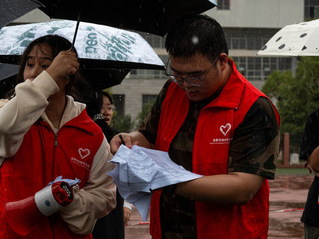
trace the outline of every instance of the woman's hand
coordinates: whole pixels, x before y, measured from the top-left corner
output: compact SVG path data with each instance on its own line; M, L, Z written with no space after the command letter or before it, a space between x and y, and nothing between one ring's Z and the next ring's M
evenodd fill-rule
M57 83L58 85L58 82L64 79L68 79L69 74L70 75L74 75L77 71L79 67L79 64L78 59L75 52L71 51L61 51L54 59L51 65L46 70L50 75Z

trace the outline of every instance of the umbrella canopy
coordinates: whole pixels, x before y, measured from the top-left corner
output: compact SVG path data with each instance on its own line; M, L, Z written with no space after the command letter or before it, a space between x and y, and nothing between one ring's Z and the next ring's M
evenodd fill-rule
M101 90L109 88L113 86L121 84L121 83L124 79L131 69L97 69L99 70L93 69L83 69L83 74L86 79L95 90Z
M80 67L85 77L95 89L103 89L120 84L131 69L155 69L164 70L164 64L160 59L153 49L139 34L132 32L101 25L81 22L79 27L77 40L75 46L79 56ZM76 22L68 20L61 21L52 21L41 23L19 25L15 26L3 27L0 31L0 62L4 63L17 64L21 55L29 43L38 37L49 34L56 34L64 37L72 41L73 33Z
M262 56L319 56L319 20L314 20L307 22L302 22L298 24L287 25L280 30L262 47L260 51L258 51L257 55Z
M80 21L90 22L107 25L120 28L128 29L150 33L162 36L166 34L171 24L180 17L187 15L195 15L208 10L216 6L215 0L79 0L63 0L38 0L45 6L39 8L51 18L77 20L80 12Z
M15 65L7 64L1 64L0 62L0 99L4 97L7 92L14 86L15 82L16 75L17 75L19 70L19 66Z
M35 1L31 0L0 0L0 28L6 25L12 21L39 7L42 5L40 4Z
M130 69L97 69L99 70L93 69L84 69L82 73L91 86L92 85L94 90L98 91L109 88L116 85L120 84L126 76L130 71ZM6 93L14 87L16 83L16 78L19 70L19 66L17 65L0 63L0 99L5 97Z
M164 69L164 64L152 48L143 37L136 33L106 26L96 24L81 22L78 31L75 47L78 53L80 62L83 68L93 68L95 69L102 68L133 69ZM14 26L4 27L0 30L0 62L5 63L16 63L28 44L35 39L48 34L54 34L62 36L72 41L73 33L76 22L68 20L62 20L60 21L52 21L41 23L27 24Z
M17 75L19 70L19 66L18 65L6 64L0 63L0 82L10 77Z

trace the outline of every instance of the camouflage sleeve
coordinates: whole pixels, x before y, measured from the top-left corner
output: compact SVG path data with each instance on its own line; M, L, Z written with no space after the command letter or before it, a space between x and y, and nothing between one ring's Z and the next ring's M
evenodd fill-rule
M268 179L274 179L280 139L279 126L277 122L275 113L272 105L267 98L261 97L254 103L246 115L242 123L235 131L230 151L229 172L242 172L260 175L265 177Z
M155 145L156 138L158 127L161 111L162 104L165 98L166 93L170 84L170 81L167 81L158 95L156 100L153 105L151 110L140 126L138 127L138 131L142 133L147 139L148 141L154 145Z

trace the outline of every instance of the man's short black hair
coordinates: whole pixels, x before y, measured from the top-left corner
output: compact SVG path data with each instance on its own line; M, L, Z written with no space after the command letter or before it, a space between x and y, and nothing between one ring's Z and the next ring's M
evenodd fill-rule
M226 53L228 56L228 48L223 28L221 26L216 20L206 15L197 15L195 16L188 16L180 19L173 25L171 27L167 35L166 40L165 47L170 56L177 57L190 58L197 54L201 54L207 57L213 62L220 53Z

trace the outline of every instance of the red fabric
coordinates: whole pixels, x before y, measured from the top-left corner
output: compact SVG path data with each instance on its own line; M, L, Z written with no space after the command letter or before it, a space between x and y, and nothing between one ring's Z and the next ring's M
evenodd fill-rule
M219 96L205 107L200 113L197 124L193 148L193 172L204 175L228 174L228 162L230 146L234 131L243 120L251 105L260 97L265 95L254 87L237 71L232 61L233 71L231 76ZM267 238L268 229L269 195L269 189L268 182L266 179L261 188L251 200L246 205L214 205L195 201L197 232L198 239L214 238L218 239L231 238ZM162 110L156 142L156 149L166 151L168 151L171 142L184 121L187 115L189 104L188 100L184 92L175 84L171 84L168 91L162 106ZM152 197L150 219L151 217L150 232L154 239L161 239L160 210L160 199L161 191L156 191ZM277 113L277 118L279 122L279 116Z
M62 176L64 178L73 179L77 178L81 180L80 189L85 185L88 179L94 157L102 142L103 138L103 134L99 127L90 119L84 110L80 115L67 123L59 130L57 138L48 124L40 120L35 123L26 134L22 144L14 157L6 159L1 167L0 188L0 238L5 239L17 239L22 237L15 234L5 220L4 203L16 201L32 196L38 191L46 186L58 176ZM68 227L58 215L54 214L53 216L47 217L43 220L36 222L31 234L24 238L28 239L41 237L45 235L45 239L61 238L65 239L70 238L92 238L92 235L84 236L77 235L71 232Z

